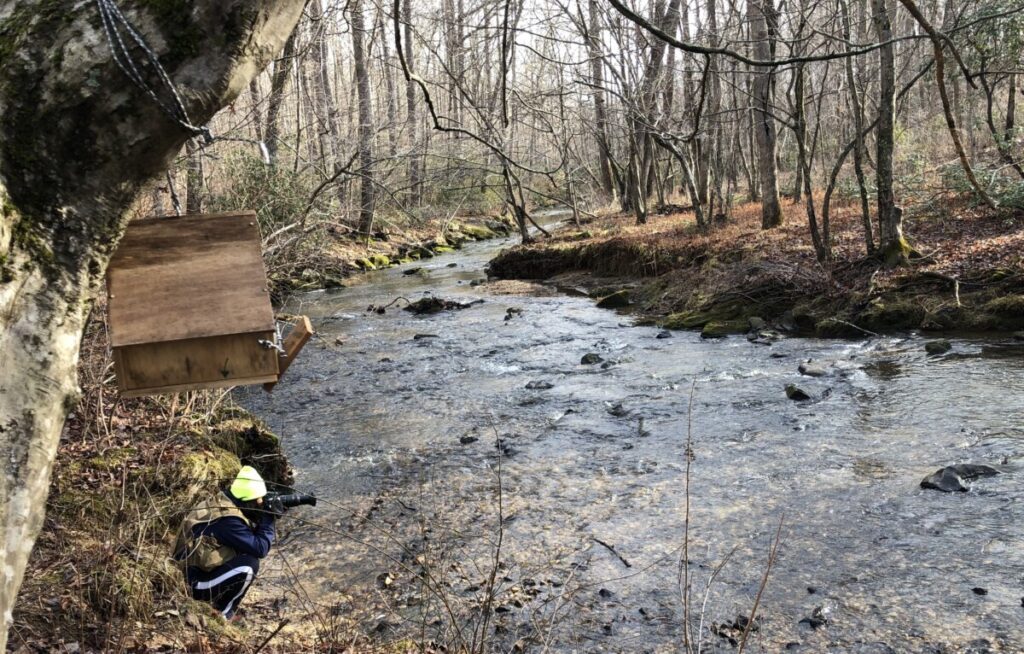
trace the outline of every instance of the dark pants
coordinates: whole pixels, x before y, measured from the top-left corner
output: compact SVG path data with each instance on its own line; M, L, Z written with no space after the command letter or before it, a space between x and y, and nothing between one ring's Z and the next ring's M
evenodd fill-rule
M208 572L196 567L189 567L186 572L186 580L194 598L212 604L226 618L231 618L249 588L259 569L259 560L251 555L240 554L226 563Z

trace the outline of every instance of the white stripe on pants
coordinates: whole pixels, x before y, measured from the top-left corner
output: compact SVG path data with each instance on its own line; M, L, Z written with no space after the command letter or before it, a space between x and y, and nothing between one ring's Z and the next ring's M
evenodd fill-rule
M239 591L234 598L230 601L222 612L223 617L229 616L236 601L244 594L251 583L254 576L254 572L251 566L240 566L230 570L211 580L194 584L193 588L197 590L207 590L224 582L234 576L245 573L246 578Z

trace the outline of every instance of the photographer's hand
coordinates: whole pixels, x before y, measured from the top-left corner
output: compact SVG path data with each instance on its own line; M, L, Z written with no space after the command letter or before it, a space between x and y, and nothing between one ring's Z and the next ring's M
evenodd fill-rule
M276 518L282 516L286 510L284 505L280 498L276 497L272 497L266 502L265 509L272 517Z

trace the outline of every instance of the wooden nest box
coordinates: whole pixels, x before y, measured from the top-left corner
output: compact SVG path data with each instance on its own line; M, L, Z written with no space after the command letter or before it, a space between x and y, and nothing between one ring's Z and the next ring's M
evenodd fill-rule
M304 316L283 344L279 344L261 252L259 228L254 211L141 219L130 223L108 268L107 279L110 339L118 384L123 395L127 397L261 383L269 391L313 332L308 320Z

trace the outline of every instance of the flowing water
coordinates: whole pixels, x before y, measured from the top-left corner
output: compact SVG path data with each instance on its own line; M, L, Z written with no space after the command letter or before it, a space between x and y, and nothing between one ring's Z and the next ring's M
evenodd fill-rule
M318 631L344 621L382 642L403 637L469 643L493 578L492 627L499 649L641 652L686 651L680 577L686 507L686 434L691 434L688 552L692 635L708 651L734 651L735 619L750 612L781 520L780 545L759 605L760 620L747 645L753 651L854 652L1024 651L1024 470L1024 352L1007 342L957 339L949 355L927 356L920 337L889 337L860 342L786 339L767 347L738 336L710 342L689 331L659 340L657 328L633 326L629 316L595 308L593 300L553 293L501 294L508 285L471 285L504 242L490 242L417 264L422 274L405 275L411 265L368 274L354 287L302 296L285 310L309 314L319 333L271 396L247 392L241 398L282 437L302 490L313 490L326 501L285 518L286 536L262 592L270 597L287 585L293 606L319 605ZM994 464L1003 474L974 482L970 492L949 494L919 489L921 478L942 466L963 462ZM428 294L479 305L416 317L394 305L381 315L366 308ZM825 378L800 377L796 366L809 358L828 367ZM801 403L788 400L783 388L795 382L815 399ZM581 365L587 353L597 353L605 363Z

